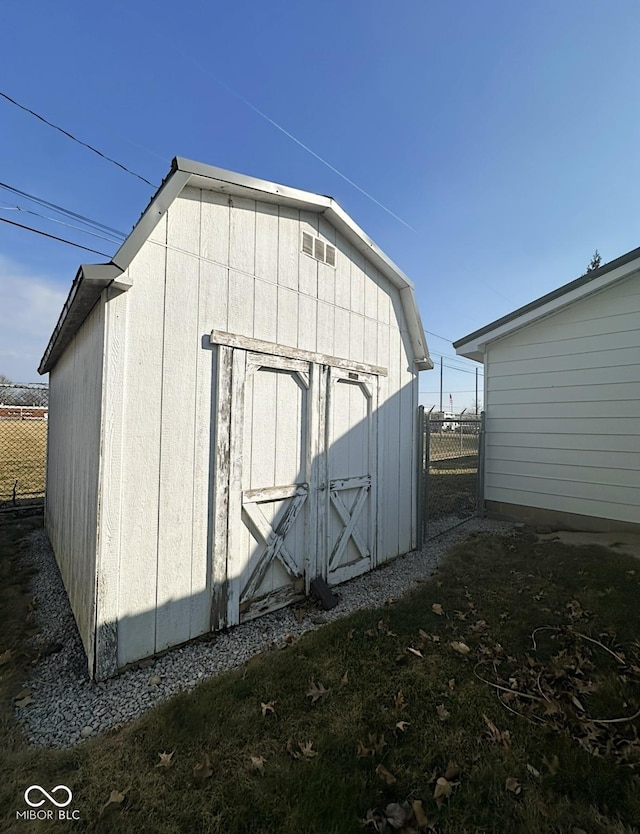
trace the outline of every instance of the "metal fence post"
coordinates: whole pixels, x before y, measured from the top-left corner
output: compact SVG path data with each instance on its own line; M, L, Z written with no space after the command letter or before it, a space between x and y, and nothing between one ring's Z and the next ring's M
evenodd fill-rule
M430 510L429 503L430 499L429 490L430 485L429 482L430 457L431 453L431 425L430 412L425 416L424 427L424 444L425 448L424 455L424 499L423 503L424 511L424 537L426 541L429 530L429 522Z
M480 415L480 429L478 441L478 458L477 481L477 515L481 518L485 518L485 500L484 496L485 466L485 446L486 438L485 419L486 415L484 410Z
M417 430L418 434L417 441L417 510L416 523L417 527L416 540L417 549L421 549L424 543L425 538L423 524L424 526L424 406L420 405L417 411Z

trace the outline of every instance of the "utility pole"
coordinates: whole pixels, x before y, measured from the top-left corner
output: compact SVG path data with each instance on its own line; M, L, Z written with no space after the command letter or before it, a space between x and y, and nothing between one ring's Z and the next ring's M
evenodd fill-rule
M443 414L443 398L442 400L443 394L443 358L441 355L440 362L440 413Z

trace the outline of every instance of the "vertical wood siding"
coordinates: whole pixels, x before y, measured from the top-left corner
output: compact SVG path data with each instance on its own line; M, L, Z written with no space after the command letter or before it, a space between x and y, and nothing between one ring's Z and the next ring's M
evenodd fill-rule
M486 499L628 522L640 522L640 343L640 277L633 276L488 346L486 373L487 450L486 459Z
M48 457L46 519L47 529L87 656L91 674L94 660L95 579L101 420L104 334L104 302L100 299L50 374L50 404L48 428Z
M122 402L122 428L125 439L119 490L122 502L118 596L118 666L206 632L210 623L213 521L216 509L210 504L214 482L216 400L216 351L208 342L213 328L388 368L388 377L379 380L378 443L378 562L408 551L415 542L412 509L414 503L413 448L417 376L410 367L406 328L398 291L320 216L308 212L186 188L137 255L128 270L133 286L127 293L109 302L108 316L125 314L125 374L107 394ZM337 247L336 269L301 253L301 230L321 234Z

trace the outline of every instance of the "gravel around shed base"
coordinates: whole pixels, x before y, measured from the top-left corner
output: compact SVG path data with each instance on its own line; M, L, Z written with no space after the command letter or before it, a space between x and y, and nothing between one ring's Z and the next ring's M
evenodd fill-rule
M44 529L31 534L24 558L38 571L33 581L32 591L36 598L36 619L41 632L31 639L42 655L23 684L31 691L32 703L17 710L16 717L29 743L37 746L70 747L89 736L107 731L115 725L130 722L175 693L191 689L204 680L241 665L257 653L283 646L285 635L296 637L362 608L382 607L390 598L397 599L433 573L451 546L474 532L505 534L513 531L513 524L474 518L427 543L423 551L406 554L379 568L334 588L339 604L330 611L309 610L299 623L290 607L276 611L222 633L213 634L206 640L192 643L135 666L107 681L95 683L88 678L86 658L52 550Z

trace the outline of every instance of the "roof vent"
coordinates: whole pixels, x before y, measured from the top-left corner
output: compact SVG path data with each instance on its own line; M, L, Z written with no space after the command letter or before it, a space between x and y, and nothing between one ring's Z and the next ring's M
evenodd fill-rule
M302 231L302 252L315 258L315 259L332 267L336 267L336 250L334 246L318 238L313 236L310 233Z

